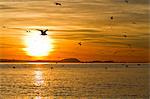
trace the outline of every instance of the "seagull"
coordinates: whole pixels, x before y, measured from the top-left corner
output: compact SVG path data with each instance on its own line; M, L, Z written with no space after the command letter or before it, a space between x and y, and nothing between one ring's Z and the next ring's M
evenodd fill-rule
M128 65L126 65L126 68L128 68Z
M119 52L115 51L114 54L117 54Z
M139 66L142 64L137 64Z
M82 45L81 42L77 43L81 46Z
M56 2L55 4L61 6L61 3Z
M105 67L105 69L108 69L108 67Z
M132 24L136 24L136 22L132 22Z
M49 30L48 29L44 30L36 29L41 32L41 35L48 35L45 33Z
M6 26L2 26L2 28L6 28Z
M126 3L128 3L128 0L125 0Z
M122 35L125 37L127 37L127 35Z
M110 18L112 21L114 19L112 15Z
M28 32L32 32L29 30L25 31Z

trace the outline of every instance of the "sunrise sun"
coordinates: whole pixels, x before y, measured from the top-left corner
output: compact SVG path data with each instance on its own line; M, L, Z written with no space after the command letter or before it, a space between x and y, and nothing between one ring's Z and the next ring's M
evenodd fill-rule
M37 57L48 56L51 51L53 50L52 39L48 36L43 36L41 35L37 32L33 32L31 33L26 36L25 35L24 41L26 46L27 47L23 49L26 51L27 55Z

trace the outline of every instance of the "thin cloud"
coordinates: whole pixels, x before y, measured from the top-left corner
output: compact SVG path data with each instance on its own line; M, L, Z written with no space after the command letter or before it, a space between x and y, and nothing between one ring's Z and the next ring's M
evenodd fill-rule
M9 10L16 9L16 7L10 7L12 6L0 4L0 10Z
M67 30L51 30L49 31L62 32L77 32L75 33L82 32L92 32L90 33L97 32L101 32L99 30L93 29L67 29L69 30L65 29Z

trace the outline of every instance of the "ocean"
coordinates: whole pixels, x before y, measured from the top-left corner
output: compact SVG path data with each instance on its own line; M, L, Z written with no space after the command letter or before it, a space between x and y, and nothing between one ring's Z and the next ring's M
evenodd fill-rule
M150 89L149 82L149 64L127 63L45 63L4 63L6 64L0 63L0 99L149 99L149 87Z

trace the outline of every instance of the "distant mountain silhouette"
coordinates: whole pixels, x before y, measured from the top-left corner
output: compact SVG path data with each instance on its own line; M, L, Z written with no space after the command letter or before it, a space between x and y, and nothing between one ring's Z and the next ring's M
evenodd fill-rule
M101 61L97 60L91 61L80 61L79 59L75 58L65 58L67 59L57 60L23 60L9 59L0 59L0 62L49 62L54 63L55 62L60 63L58 62L63 63L68 63L66 62L71 63L140 63L138 62L127 62L121 61L123 62L117 62L109 60ZM147 61L143 61L145 62L139 62L142 63L150 63Z
M79 62L77 63L81 62L79 59L75 58L66 58L68 59L56 60L22 60L8 59L0 59L0 62L61 62L59 63L64 62L70 62L75 63Z
M69 58L61 60L58 62L80 62L80 60L75 58Z

